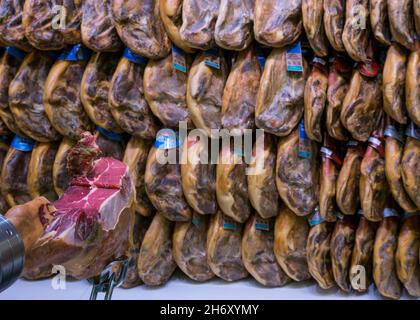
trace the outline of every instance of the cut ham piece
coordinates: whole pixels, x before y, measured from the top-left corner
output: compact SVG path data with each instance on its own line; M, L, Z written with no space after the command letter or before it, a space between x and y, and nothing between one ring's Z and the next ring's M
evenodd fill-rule
M37 210L38 214L28 213L28 220L34 225L41 223L43 230L42 235L36 240L27 254L23 275L30 278L38 278L49 273L43 272L52 265L61 264L66 268L68 275L78 279L85 279L98 275L111 260L125 254L128 247L129 230L131 218L135 211L131 209L134 196L134 186L126 165L113 158L102 158L93 162L98 153L98 147L93 136L86 132L81 140L69 151L68 160L68 171L76 175L70 182L70 186L62 197L53 203L47 202ZM9 210L8 217L19 215L17 207ZM74 170L72 166L83 167L87 170Z

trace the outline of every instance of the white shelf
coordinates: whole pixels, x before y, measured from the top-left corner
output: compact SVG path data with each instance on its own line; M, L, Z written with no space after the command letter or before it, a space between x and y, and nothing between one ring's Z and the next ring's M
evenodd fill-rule
M251 278L233 283L228 283L219 279L214 279L205 283L197 283L190 280L180 273L176 273L164 287L153 288L142 286L130 289L116 288L113 295L113 300L187 300L191 299L206 300L294 300L302 299L307 300L330 300L355 299L360 300L383 299L372 285L367 294L345 294L337 288L325 291L321 289L312 281L301 283L293 283L280 288L265 288L259 285ZM41 300L45 299L62 300L86 300L90 298L91 287L87 281L68 281L65 290L53 290L51 280L34 281L18 280L11 288L0 294L0 300L21 300L32 299ZM413 299L406 294L402 299Z

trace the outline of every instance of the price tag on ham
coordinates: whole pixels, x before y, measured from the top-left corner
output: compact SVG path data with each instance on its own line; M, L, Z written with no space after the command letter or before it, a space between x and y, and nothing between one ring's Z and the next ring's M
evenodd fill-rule
M236 222L228 216L224 215L222 222L223 224L223 228L226 230L236 230L237 228Z
M311 142L305 131L304 121L302 120L299 125L299 150L298 154L300 158L304 158L307 159L311 158Z
M185 73L187 73L187 69L186 58L185 53L179 48L174 45L173 45L172 49L173 67L176 70Z
M214 48L206 51L205 56L205 64L210 67L216 69L220 70L220 58L219 49L215 48Z
M298 42L297 43L291 46L287 49L286 58L287 67L287 71L296 72L303 72L303 62L301 44L302 43Z

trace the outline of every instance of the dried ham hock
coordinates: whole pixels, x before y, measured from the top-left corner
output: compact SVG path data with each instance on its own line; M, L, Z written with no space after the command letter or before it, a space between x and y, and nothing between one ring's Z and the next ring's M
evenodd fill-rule
M108 98L111 85L111 81L118 64L119 54L107 53L94 53L91 57L89 62L84 72L82 79L80 93L80 97L85 110L89 117L96 125L113 132L122 132L122 130L111 114L111 108L108 102Z
M404 46L408 49L414 51L418 46L416 42L416 34L415 30L414 21L413 0L389 0L387 1L389 20L391 33L396 42Z
M24 132L25 135L39 142L49 142L58 140L60 136L51 124L46 114L42 98L44 93L46 78L55 60L48 55L40 52L34 52L27 55L20 66L14 78L9 87L9 104L15 120L20 129Z
M326 128L330 136L335 139L341 141L346 141L348 138L348 134L345 128L341 122L340 117L344 99L348 91L349 85L348 73L342 72L337 67L334 62L330 68L330 72L328 78L327 100L326 111L326 118L325 122ZM334 61L339 61L339 59L334 59Z
M42 229L42 234L34 243L27 254L23 275L32 278L46 267L52 264L62 264L66 269L68 275L78 279L85 279L98 275L109 262L116 257L116 253L123 251L127 243L129 225L132 212L129 208L133 200L134 188L127 167L119 161L111 158L103 158L93 161L100 151L92 135L86 133L78 143L69 152L68 159L69 175L73 177L69 187L60 199L52 203L46 203L40 207L36 218L29 216L32 225L39 225ZM9 211L7 215L13 217L19 213L18 207Z
M372 282L373 260L373 254L376 232L379 223L372 222L365 218L362 211L360 211L360 217L358 226L355 235L355 240L351 260L351 264L349 276L352 289L360 293L367 292L370 284ZM360 281L356 278L360 276Z
M207 233L209 222L207 217L193 212L192 221L188 222L177 222L174 229L173 236L173 256L179 268L191 279L200 282L204 282L214 277L214 274L211 269L208 262L206 243L207 241Z
M368 27L369 21L369 0L346 0L346 18L342 36L343 43L347 52L354 61L366 61L368 58L368 50L370 34L370 28Z
M325 32L326 36L334 50L341 52L345 52L345 48L343 42L342 37L345 21L345 0L323 0L324 9L324 13L323 17Z
M68 138L64 138L61 142L56 154L54 161L52 172L53 181L54 189L57 195L61 197L68 188L71 177L70 178L68 174L67 163L67 157L70 150L75 144L75 142Z
M420 144L419 129L417 126L417 135L411 135L407 136L406 142L402 159L401 168L402 168L401 172L403 180L404 187L406 191L419 210L420 208L420 172L419 168L420 164Z
M104 0L100 1L94 0L84 0L82 11L82 15L81 32L83 44L97 52L114 52L119 51L122 47L122 43L117 34L114 24L112 16L111 4L112 0Z
M246 50L239 53L229 75L224 89L221 112L222 114L222 124L223 128L230 130L231 134L239 135L243 134L243 129L253 129L255 126L254 116L258 90L259 90L259 83L261 76L261 69L254 49L251 47Z
M355 227L354 217L350 216L344 216L338 213L338 220L335 225L334 230L331 236L330 250L331 254L332 268L335 281L342 291L349 292L350 290L350 281L349 277L352 254L355 238L356 225Z
M80 30L82 1L78 0L26 0L24 5L22 23L25 30L25 36L34 47L40 50L58 50L62 49L67 45L71 45L80 42L81 38ZM56 11L57 6L60 9Z
M153 217L145 217L138 214L132 214L132 220L130 224L129 238L128 253L129 263L126 276L124 281L121 287L127 289L135 287L143 283L139 275L138 268L138 260L140 249L146 233L152 221Z
M215 46L215 42L214 35L216 22L219 12L220 0L205 1L195 0L183 0L182 13L183 22L180 31L180 35L183 42L187 45L192 48L203 50L207 50Z
M322 142L323 135L321 126L323 121L323 116L327 98L328 80L328 71L327 62L320 58L316 57L312 62L313 65L312 70L306 82L304 92L304 111L305 129L307 134L310 139L318 142Z
M15 76L21 63L23 59L20 57L18 58L6 52L1 56L0 63L0 117L2 121L7 127L10 131L23 137L26 135L22 131L18 126L12 113L9 106L9 88L10 84Z
M83 132L89 131L93 130L93 125L84 109L80 98L81 82L87 62L82 60L77 61L63 60L59 60L54 64L49 72L45 85L43 100L44 105L47 116L54 128L62 135L71 139L76 140L80 139Z
M211 163L210 154L210 140L205 136L199 136L195 137L190 134L188 138L184 141L182 156L181 171L183 193L188 203L194 211L202 215L215 214L218 208L216 194L216 164Z
M1 172L1 193L4 197L6 202L11 208L17 205L23 204L32 199L28 188L28 174L31 157L31 152L33 148L33 142L29 141L24 141L24 143L19 145L15 145L12 140L12 143L3 161Z
M164 284L169 280L176 268L176 263L174 259L172 239L174 224L173 222L168 220L161 214L157 213L154 218L144 237L138 258L138 271L141 279L147 286L159 286Z
M405 141L404 134L401 127L394 124L391 124L387 126L385 133L385 172L389 187L393 197L399 205L402 208L407 212L416 212L418 209L415 203L411 199L404 187L402 175L402 161Z
M150 150L147 161L145 172L145 185L147 194L155 209L166 218L172 221L190 221L192 212L183 194L181 178L181 167L178 160L176 163L163 163L166 161L159 161L166 157L170 158L172 154L177 160L180 157L178 148L166 149L160 146L158 140Z
M324 0L317 1L309 0L302 0L302 16L303 26L306 33L307 38L316 56L324 57L328 55L328 41L325 33L324 26Z
M262 285L268 287L278 287L283 286L288 283L290 279L278 264L274 252L274 219L263 219L256 214L253 214L248 221L245 226L242 242L242 259L246 268L256 281Z
M187 121L188 127L192 127L192 123L186 100L188 74L175 69L173 66L174 56L174 51L165 58L160 60L149 60L144 72L144 96L153 114L167 127L174 128L178 128L181 121ZM186 60L186 69L190 70L191 60L190 56L184 56Z
M248 190L248 196L252 206L262 218L266 219L277 216L279 209L280 200L275 178L276 176L276 142L275 137L267 134L258 136L254 144L253 151L253 161L248 165L249 175L247 176ZM260 168L260 163L264 166ZM262 139L264 139L264 143L262 143Z
M219 210L215 215L211 216L207 236L207 250L208 264L215 275L229 282L240 280L247 277L248 273L242 260L241 250L242 242L242 236L243 226L234 221Z
M217 45L225 49L241 51L247 48L251 43L253 39L253 24L254 0L220 0L220 8L215 27L215 33L214 35Z
M419 260L420 238L420 216L419 212L414 214L407 214L403 221L399 232L397 249L396 254L396 270L399 279L411 296L420 297L420 267Z
M385 112L392 118L399 123L403 124L407 124L407 111L405 105L405 88L406 70L407 56L405 50L397 45L392 45L388 51L383 73L383 107Z
M133 181L135 186L136 192L134 203L136 213L137 213L143 216L150 216L154 213L154 209L147 195L145 187L145 175L146 163L151 144L147 141L138 138L132 137L129 141L125 150L123 161L128 167Z
M135 53L151 59L158 59L167 56L170 50L170 41L160 16L159 5L159 0L112 0L112 5L113 21L119 36L126 46L130 48Z
M365 152L362 143L352 140L348 142L348 147L336 184L336 202L338 207L343 214L350 215L354 215L359 207L360 205L360 195L359 188L361 171L360 170L361 163Z
M116 122L125 132L138 138L147 139L151 140L156 136L159 124L153 115L145 99L145 92L143 79L146 60L142 59L137 60L123 56L119 62L111 81L109 91L109 104L111 113Z
M296 214L300 216L304 216L312 213L319 201L319 174L318 147L314 141L309 142L310 158L303 158L299 156L299 131L297 128L293 133L286 137L280 139L277 150L276 179L276 184L281 198L288 207Z
M389 46L391 43L391 36L389 24L387 0L370 0L369 6L370 12L370 23L372 30L372 32L377 41L385 45Z
M200 129L205 130L208 136L212 136L211 129L221 129L222 126L221 121L222 116L221 112L223 93L224 88L228 74L227 63L222 52L220 51L220 69L216 69L206 65L206 53L201 53L196 56L189 74L187 86L187 105L190 112L191 118L195 126Z
M13 46L28 52L34 50L25 36L25 30L22 21L23 11L25 0L0 0L0 41L9 46Z
M255 39L259 42L267 46L274 47L283 47L297 41L303 30L302 15L302 0L292 0L288 1L276 0L255 0L254 9L254 29Z
M334 224L322 220L319 215L315 214L310 220L311 227L309 231L306 250L307 250L308 271L322 289L331 289L335 284L332 267L330 248L331 236L334 229Z
M57 196L54 190L52 174L53 166L58 147L58 143L38 143L34 148L31 154L31 158L29 166L27 181L29 193L33 199L41 196L46 198L50 201L56 200Z
M247 220L251 213L252 209L248 196L247 176L246 175L247 166L244 157L234 150L234 146L223 145L221 149L216 171L216 193L219 206L223 213L239 223L243 223Z
M341 121L344 126L351 134L353 139L366 142L376 126L376 125L382 114L382 98L381 83L382 83L380 74L375 78L368 78L362 75L360 71L353 72L353 74L348 91L344 100L341 112Z
M402 286L397 276L396 261L396 253L398 246L399 218L398 214L387 208L384 214L384 218L380 223L376 234L373 257L373 278L376 286L380 294L385 297L395 299L399 299L402 293Z
M255 113L255 119L257 127L265 130L269 133L279 136L285 136L289 135L299 122L304 112L304 91L306 80L309 74L309 69L305 59L303 59L303 63L304 73L287 71L286 49L274 49L270 54L266 61L263 74L261 78Z
M184 0L175 0L177 1L169 0L159 0L159 4L160 14L163 24L168 35L171 41L179 48L188 53L193 53L194 49L190 48L187 43L182 40L180 33L180 29L183 23L182 10Z
M369 145L363 158L360 169L361 174L360 179L360 201L364 216L371 221L378 221L382 220L384 209L390 193L389 186L386 178L385 169L383 130L383 126L372 135L372 136L369 140Z
M420 67L420 50L416 50L418 51L411 52L408 58L407 70L405 83L406 83L405 91L406 97L406 105L408 114L412 121L418 126L420 126L420 72L418 71Z
M274 253L279 264L283 270L289 277L295 281L303 281L311 278L308 267L307 254L307 241L309 230L309 226L307 220L303 217L298 216L286 207L282 207L275 221L274 238Z

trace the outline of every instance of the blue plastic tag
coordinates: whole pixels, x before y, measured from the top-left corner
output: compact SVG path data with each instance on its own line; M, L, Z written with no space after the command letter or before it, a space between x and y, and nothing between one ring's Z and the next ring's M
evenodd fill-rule
M385 208L383 213L384 217L384 218L395 217L400 217L399 213L398 212L398 211L393 208Z
M58 58L58 60L72 61L88 61L90 57L91 53L89 49L80 44L77 44L68 49L63 50Z
M178 133L174 130L170 129L161 129L157 134L156 139L154 143L154 147L158 149L165 150L171 149L178 148L182 145L181 144Z
M237 225L235 221L234 221L229 217L225 215L223 215L222 224L223 222L223 228L226 230L235 230L237 229Z
M304 158L307 159L311 158L311 142L307 134L305 129L304 120L302 119L299 125L299 150L298 155L300 158Z
M205 64L210 67L216 69L220 69L220 56L219 49L217 48L213 48L208 50L205 52Z
M11 147L17 150L25 152L29 152L33 150L35 143L32 139L22 137L16 134L11 143Z
M21 61L23 61L27 54L26 52L22 51L15 47L6 47L5 49L6 53Z
M417 140L420 140L420 127L418 126L413 122L411 122L408 126L406 130L406 136L410 137Z
M303 64L302 51L301 44L302 43L298 42L288 47L288 48L286 52L287 71L296 72L303 72Z
M124 49L123 56L132 62L138 64L143 64L143 65L147 64L148 60L148 59L142 56L135 53L128 48L127 47Z
M103 135L112 140L115 141L121 142L124 141L124 137L123 134L112 132L105 129L101 127L97 126L96 128L98 132L99 132Z
M174 45L172 46L172 50L173 68L176 70L180 71L184 73L187 73L187 69L186 58L184 51Z
M308 218L308 222L311 227L315 226L316 225L320 224L324 221L320 214L319 209L318 207L317 207L312 215Z

